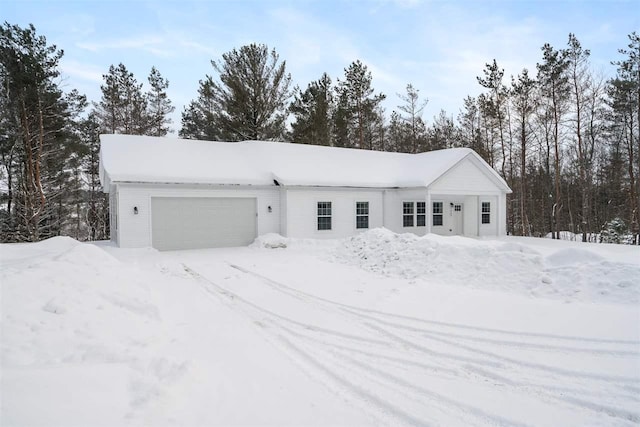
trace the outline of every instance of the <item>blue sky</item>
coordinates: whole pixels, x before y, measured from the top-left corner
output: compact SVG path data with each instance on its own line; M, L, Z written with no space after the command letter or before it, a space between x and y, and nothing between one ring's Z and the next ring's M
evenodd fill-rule
M23 26L33 23L39 33L65 51L61 66L65 87L78 89L92 100L99 101L102 76L112 64L124 63L140 82L145 82L153 65L170 81L169 95L176 107L173 126L178 131L182 107L197 95L198 81L213 72L210 61L220 59L223 53L251 42L263 43L275 49L286 62L294 84L303 88L326 72L335 80L344 76L344 68L358 58L372 71L374 89L387 95L385 104L388 114L401 103L397 96L410 83L429 101L423 116L429 123L441 109L456 117L466 95L476 96L482 91L476 80L486 63L496 59L505 72L506 81L526 67L535 76L535 65L541 58L540 47L547 42L556 48L566 47L569 32L575 33L585 49L590 49L593 68L607 77L616 72L610 61L620 59L617 49L628 46L627 34L640 29L640 11L637 0L581 1L576 0L544 1L423 1L419 0L233 1L209 0L172 2L168 1L26 0L0 0L0 19Z

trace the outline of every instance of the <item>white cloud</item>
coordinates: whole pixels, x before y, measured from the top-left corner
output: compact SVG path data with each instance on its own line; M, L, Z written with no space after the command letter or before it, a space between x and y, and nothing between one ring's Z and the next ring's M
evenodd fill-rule
M60 67L63 74L76 79L102 84L102 76L103 72L100 68L90 64L86 64L75 60L68 60L63 58L60 63Z
M127 38L114 39L100 42L85 41L76 43L76 47L94 52L99 52L105 50L122 50L126 49L141 50L148 52L156 56L167 57L174 56L174 50L166 48L168 44L165 37L152 34L150 35L144 35Z

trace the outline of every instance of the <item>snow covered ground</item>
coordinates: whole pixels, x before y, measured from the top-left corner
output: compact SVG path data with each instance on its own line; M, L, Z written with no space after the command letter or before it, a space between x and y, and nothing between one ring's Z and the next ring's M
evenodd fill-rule
M346 240L291 240L272 235L259 238L252 247L159 253L153 250L116 249L107 243L83 244L60 236L37 244L0 244L1 328L0 426L53 425L519 425L635 425L640 423L640 247L508 237L498 240L478 240L454 237L399 235L378 228Z

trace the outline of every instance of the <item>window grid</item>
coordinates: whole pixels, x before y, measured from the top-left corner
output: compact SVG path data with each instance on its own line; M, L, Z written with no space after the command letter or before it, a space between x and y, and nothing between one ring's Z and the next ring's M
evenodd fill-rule
M356 229L365 229L369 228L369 202L356 202Z
M433 202L432 205L432 225L435 226L442 226L443 224L443 202Z
M426 202L419 201L415 202L403 202L403 227L413 227L414 225L418 227L422 227L426 226Z
M403 227L413 227L414 225L414 203L412 202L403 202Z
M331 202L317 202L317 230L332 230L332 206Z
M490 202L482 202L481 207L481 223L484 224L490 224L490 213L491 211Z
M416 224L418 227L422 227L426 226L426 202L416 202L416 209L417 213L416 218Z

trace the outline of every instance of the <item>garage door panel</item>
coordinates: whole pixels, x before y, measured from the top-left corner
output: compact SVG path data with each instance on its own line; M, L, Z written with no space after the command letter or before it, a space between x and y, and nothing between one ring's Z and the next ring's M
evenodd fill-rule
M162 250L192 249L217 247L244 246L249 244L256 238L256 198L198 198L176 197L153 197L152 202L152 241L153 247Z

